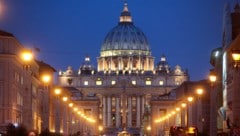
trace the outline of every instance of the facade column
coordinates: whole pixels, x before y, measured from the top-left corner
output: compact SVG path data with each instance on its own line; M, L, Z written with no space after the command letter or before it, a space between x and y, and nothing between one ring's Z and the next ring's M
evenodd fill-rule
M126 96L124 95L121 96L122 106L122 125L124 129L126 126L126 121L127 123L126 118L126 109L127 105L125 104L127 104L126 100Z
M120 127L120 113L121 115L120 110L120 104L119 106L120 102L120 98L118 97L116 97L116 127Z
M127 117L128 121L128 127L132 127L132 98L130 95L128 98L128 119Z
M188 115L187 126L193 126L193 114L192 103L189 103L188 111Z
M107 100L106 102L106 96L103 96L102 102L103 106L102 110L102 114L103 126L106 127L107 125L107 120L106 122L107 113L106 115L107 111L107 106L106 108L107 105L106 104Z
M143 117L145 109L145 101L144 94L141 98L141 117Z
M118 70L121 70L121 62L120 64L121 61L119 57L118 60Z
M110 127L112 126L112 120L111 116L112 112L111 114L112 108L111 109L112 103L112 101L111 96L108 96L107 99L107 106L108 104L107 109L107 126Z
M139 127L140 127L141 123L140 125L141 121L140 110L140 96L137 96L137 106L136 111L137 115L136 118L137 116L136 123L137 121L136 126Z
M147 56L146 61L146 67L143 69L148 70L149 70L149 58Z

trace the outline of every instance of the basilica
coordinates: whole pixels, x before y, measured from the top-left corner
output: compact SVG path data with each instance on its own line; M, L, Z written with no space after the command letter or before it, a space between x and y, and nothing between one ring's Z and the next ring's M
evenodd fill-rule
M92 64L90 56L86 56L85 59L78 69L74 69L69 65L66 70L59 71L58 76L58 86L62 87L71 94L71 99L78 104L79 108L85 115L93 117L96 121L97 125L87 126L80 126L81 131L87 131L92 135L96 135L99 126L102 127L101 133L107 135L118 135L124 132L134 135L138 135L145 132L147 127L154 123L152 117L156 114L162 114L166 113L169 107L164 104L160 105L155 103L156 101L163 102L167 99L175 100L176 96L174 89L181 85L185 81L189 81L189 76L186 70L184 70L179 66L172 67L168 64L166 56L162 55L158 62L155 62L154 57L151 53L151 49L146 36L134 23L126 2L120 15L118 24L109 31L104 39L100 49L100 55L97 59L97 65Z

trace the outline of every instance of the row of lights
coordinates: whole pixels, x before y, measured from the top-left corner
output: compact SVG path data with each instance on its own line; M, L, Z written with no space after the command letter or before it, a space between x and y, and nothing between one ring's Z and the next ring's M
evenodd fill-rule
M61 96L62 92L63 91L59 88L56 88L54 91L54 92L57 97L61 97L60 98L63 102L67 103L67 105L71 108L72 108L73 111L81 117L91 123L95 123L96 121L92 118L88 117L83 113L81 112L77 105L75 107L75 104L70 100L69 99L67 96Z
M74 104L71 100L69 100L67 96L61 96L62 101L66 103L68 102L68 106L76 113L81 117L88 121L89 122L93 123L97 122L93 119L89 117L88 117L81 112L76 105L75 107ZM21 52L20 57L23 61L25 66L26 65L29 66L29 64L33 59L33 55L32 51L28 49L25 49ZM51 80L51 75L50 75L46 73L42 75L40 80L44 83L44 85L50 84L49 83ZM62 90L58 88L57 87L54 91L55 95L59 97L60 97Z
M171 111L166 115L156 120L155 119L155 123L159 123L165 121L167 119L168 119L177 113L181 111L181 109L185 109L187 107L187 103L189 103L189 104L193 102L194 101L194 97L192 96L188 96L190 97L186 97L188 98L179 104L176 104L179 106L177 106ZM197 95L200 96L203 94L203 89L200 88L196 90Z
M189 104L193 102L194 98L193 96L188 96L190 97L186 97L188 98L182 102L181 102L180 106L178 106L174 108L173 109L171 112L164 116L159 119L155 120L155 123L157 123L165 121L167 119L168 119L177 113L181 111L181 109L183 109L187 107L187 101ZM217 77L215 72L214 71L210 71L209 78L209 79L212 84L212 85L217 81ZM196 90L196 94L200 97L204 92L203 89L199 88Z

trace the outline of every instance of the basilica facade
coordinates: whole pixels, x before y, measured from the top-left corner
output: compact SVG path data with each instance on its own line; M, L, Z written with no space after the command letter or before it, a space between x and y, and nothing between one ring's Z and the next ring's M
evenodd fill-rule
M64 88L71 93L72 100L79 104L79 108L85 115L93 117L96 120L97 126L101 126L103 129L101 133L106 134L116 135L124 131L133 135L139 135L145 130L146 126L150 126L153 121L151 117L152 107L152 101L158 100L157 98L170 93L173 100L175 97L172 90L181 85L184 81L188 81L189 79L188 73L179 66L178 65L172 68L168 64L166 57L163 54L159 62L155 63L154 57L152 56L150 46L146 36L139 28L134 25L131 14L129 11L127 3L125 3L118 24L108 32L101 46L100 55L97 59L98 64L96 66L92 64L89 56L88 55L78 69L73 69L70 65L66 70L58 72L58 85ZM98 133L96 130L96 126L82 126L81 131L87 131L93 135ZM161 112L164 107L159 106L155 106L154 112ZM165 101L160 98L159 101Z

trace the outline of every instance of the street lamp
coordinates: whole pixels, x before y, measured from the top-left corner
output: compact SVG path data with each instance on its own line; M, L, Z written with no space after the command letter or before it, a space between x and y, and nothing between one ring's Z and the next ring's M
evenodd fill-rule
M200 129L202 129L202 123L201 125L202 121L202 118L203 120L202 115L202 105L201 96L202 96L204 92L202 88L198 88L196 89L197 99L198 97L197 102L197 119L198 117L197 127Z
M67 105L69 105L69 107L73 107L73 103L71 102Z
M209 77L209 79L213 86L213 82L214 84L217 80L217 76L214 70L210 70Z
M195 99L191 96L190 96L187 98L188 102L191 102Z
M203 89L199 88L196 90L197 95L200 96L203 94Z
M33 59L33 55L31 50L27 49L24 49L21 53L21 59L25 62L29 62Z
M232 50L232 59L234 63L234 65L233 63L234 68L238 68L240 63L240 50Z
M148 126L147 129L147 136L149 136L150 135L151 127L152 126Z
M20 54L20 57L23 62L24 62L23 67L24 69L28 70L30 66L29 64L33 59L33 55L32 51L28 49L24 49Z
M217 81L217 73L213 70L215 69L211 69L209 75L209 79L211 84L210 89L211 89L210 96L210 108L211 106L210 113L210 135L216 135L217 128L216 125L217 127L216 121L217 123L217 91L218 90L214 89L214 85Z
M184 108L188 105L187 104L183 102L182 104L181 102L181 107Z
M189 102L189 105L187 109L187 128L189 126L189 122L193 123L192 122L192 110L191 103L193 102L194 98L192 96L188 96L190 97L187 97L187 101ZM190 119L191 119L191 120L190 121Z
M100 136L102 135L103 128L104 127L100 126L98 128Z
M51 75L47 74L43 74L41 77L41 80L44 84L44 86L48 86L49 82L50 84L51 79Z
M61 99L65 102L68 101L68 97L66 96L65 96Z
M61 93L61 89L57 88L54 90L55 95L59 96Z

